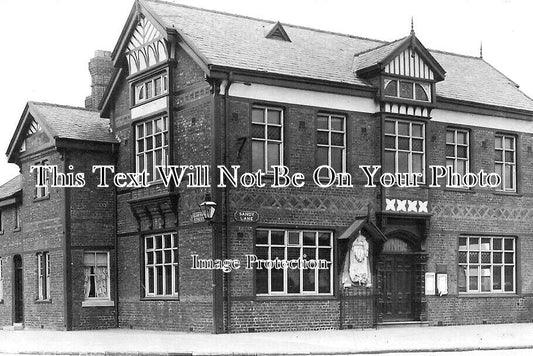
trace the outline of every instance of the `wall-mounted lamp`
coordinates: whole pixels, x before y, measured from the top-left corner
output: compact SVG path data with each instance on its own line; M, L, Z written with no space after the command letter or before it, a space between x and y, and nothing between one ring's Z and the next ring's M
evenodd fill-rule
M211 222L213 218L216 208L216 202L212 201L211 197L209 193L206 193L204 202L200 203L199 206L202 214L205 220L206 221Z

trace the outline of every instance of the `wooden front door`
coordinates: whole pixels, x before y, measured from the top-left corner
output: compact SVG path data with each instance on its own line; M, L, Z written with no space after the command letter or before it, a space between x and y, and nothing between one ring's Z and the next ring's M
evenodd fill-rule
M14 255L14 266L13 303L13 323L21 323L24 321L23 306L23 276L22 259L20 255Z
M412 261L412 255L408 254L384 254L381 256L380 271L377 272L380 279L381 290L380 293L380 313L384 321L397 321L414 320L414 301L415 295L414 291L415 281L415 273Z

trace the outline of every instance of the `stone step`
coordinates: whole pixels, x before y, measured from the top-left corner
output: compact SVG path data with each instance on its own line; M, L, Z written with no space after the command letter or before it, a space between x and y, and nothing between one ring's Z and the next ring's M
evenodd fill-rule
M389 321L391 322L386 322L378 323L377 325L377 329L389 328L410 327L425 327L429 326L429 323L425 321Z

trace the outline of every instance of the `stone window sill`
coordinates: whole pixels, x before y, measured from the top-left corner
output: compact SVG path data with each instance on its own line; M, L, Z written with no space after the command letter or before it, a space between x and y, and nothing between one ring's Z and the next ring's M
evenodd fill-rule
M50 299L36 299L35 302L37 304L51 304L52 302L52 300Z
M114 301L110 300L86 300L82 302L82 307L112 307L115 305Z
M16 228L15 227L13 231L16 232L20 232L21 230L21 228L19 227Z
M37 202L45 200L49 200L50 198L50 194L48 194L48 195L37 198L34 198L33 202Z
M457 295L461 298L516 298L520 297L518 294L510 292L508 293L492 293L488 292L482 293L469 293L461 292Z

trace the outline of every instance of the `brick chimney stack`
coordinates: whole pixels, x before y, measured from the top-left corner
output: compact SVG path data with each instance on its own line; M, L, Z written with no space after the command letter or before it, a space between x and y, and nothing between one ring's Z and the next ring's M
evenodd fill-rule
M105 90L112 76L114 70L110 51L96 50L95 55L89 62L88 66L91 77L91 95L85 98L85 108L96 110L103 96Z

